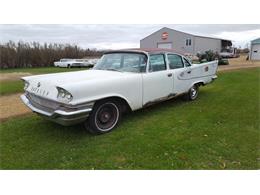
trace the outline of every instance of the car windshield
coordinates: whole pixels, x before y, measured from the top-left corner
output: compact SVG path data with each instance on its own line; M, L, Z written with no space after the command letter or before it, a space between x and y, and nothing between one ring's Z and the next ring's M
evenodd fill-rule
M100 70L118 71L123 72L129 72L138 73L145 72L146 70L147 58L145 54L133 53L109 53L111 54L106 54L102 56L102 57L94 67L93 69Z

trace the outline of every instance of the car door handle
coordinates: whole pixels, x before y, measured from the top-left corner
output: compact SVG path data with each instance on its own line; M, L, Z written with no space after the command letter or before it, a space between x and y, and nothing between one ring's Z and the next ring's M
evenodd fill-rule
M168 77L172 77L172 73L168 73L167 75Z
M187 71L188 74L192 73L191 72L191 70Z

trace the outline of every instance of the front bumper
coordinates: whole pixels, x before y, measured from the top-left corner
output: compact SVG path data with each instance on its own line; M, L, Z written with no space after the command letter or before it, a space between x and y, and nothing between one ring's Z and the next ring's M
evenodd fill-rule
M89 103L85 105L75 106L74 105L73 109L70 108L66 110L65 111L64 106L56 109L54 110L48 109L44 109L44 106L32 101L29 97L24 94L20 96L24 104L28 107L34 112L40 115L49 120L53 121L62 125L67 126L80 123L84 121L88 116L92 109L94 103Z

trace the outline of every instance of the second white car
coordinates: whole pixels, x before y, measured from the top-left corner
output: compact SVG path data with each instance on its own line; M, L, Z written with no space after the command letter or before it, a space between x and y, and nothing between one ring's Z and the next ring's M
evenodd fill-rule
M59 67L64 67L68 68L75 67L91 67L95 65L97 63L98 59L94 58L92 59L61 59L60 61L54 62L54 66Z

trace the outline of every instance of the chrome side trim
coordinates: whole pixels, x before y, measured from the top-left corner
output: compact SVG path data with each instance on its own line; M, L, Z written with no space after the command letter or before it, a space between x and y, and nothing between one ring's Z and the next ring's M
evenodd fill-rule
M165 101L176 97L177 96L179 95L175 93L172 93L167 96L153 100L154 101L150 101L144 104L143 107L147 107L151 105L156 104L156 103Z

